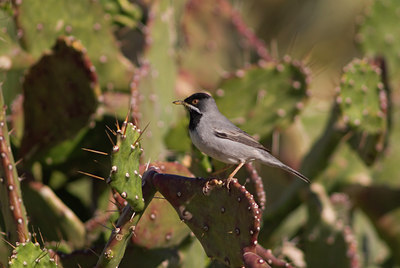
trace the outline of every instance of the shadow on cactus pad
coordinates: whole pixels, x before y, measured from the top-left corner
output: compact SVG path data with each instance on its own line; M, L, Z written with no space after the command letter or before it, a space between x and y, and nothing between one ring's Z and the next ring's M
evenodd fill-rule
M69 37L61 37L57 41L51 52L44 55L35 65L31 67L26 76L23 84L24 100L24 135L22 141L20 152L21 156L28 157L32 154L40 153L40 157L49 149L59 144L64 140L73 138L81 129L87 125L90 118L96 110L99 90L96 73L92 64L86 54L84 48L79 41Z

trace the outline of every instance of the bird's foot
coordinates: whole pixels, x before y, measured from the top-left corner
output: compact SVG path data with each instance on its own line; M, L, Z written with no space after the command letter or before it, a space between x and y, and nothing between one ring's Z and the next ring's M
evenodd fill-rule
M229 191L230 189L230 184L232 181L236 181L237 180L232 177L228 177L226 181L226 186Z
M203 187L203 193L204 195L208 195L209 191L213 188L217 186L219 186L219 187L224 184L223 183L221 180L216 179L212 179L208 181L207 181Z

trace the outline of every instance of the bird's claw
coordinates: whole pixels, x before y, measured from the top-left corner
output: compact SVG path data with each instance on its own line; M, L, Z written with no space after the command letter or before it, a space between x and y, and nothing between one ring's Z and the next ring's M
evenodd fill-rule
M230 184L232 181L236 181L236 179L231 178L233 177L228 177L227 181L226 182L226 186L229 191L230 189Z

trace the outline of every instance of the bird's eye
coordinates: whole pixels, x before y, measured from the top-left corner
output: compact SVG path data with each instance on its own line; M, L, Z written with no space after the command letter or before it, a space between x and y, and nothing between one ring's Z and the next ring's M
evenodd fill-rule
M194 105L198 104L199 100L198 99L194 99L192 102L193 106Z

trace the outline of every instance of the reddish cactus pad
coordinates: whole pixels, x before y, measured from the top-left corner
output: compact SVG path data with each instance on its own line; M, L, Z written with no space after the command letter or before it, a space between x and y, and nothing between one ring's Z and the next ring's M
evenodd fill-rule
M247 251L255 251L255 247L257 243L257 238L260 227L260 213L257 205L252 196L245 188L235 181L231 182L229 190L223 182L215 179L208 180L200 178L189 178L166 174L155 174L152 181L155 186L174 207L183 221L187 224L201 243L206 252L209 257L214 258L232 267L238 267L243 266L242 254L245 247Z

